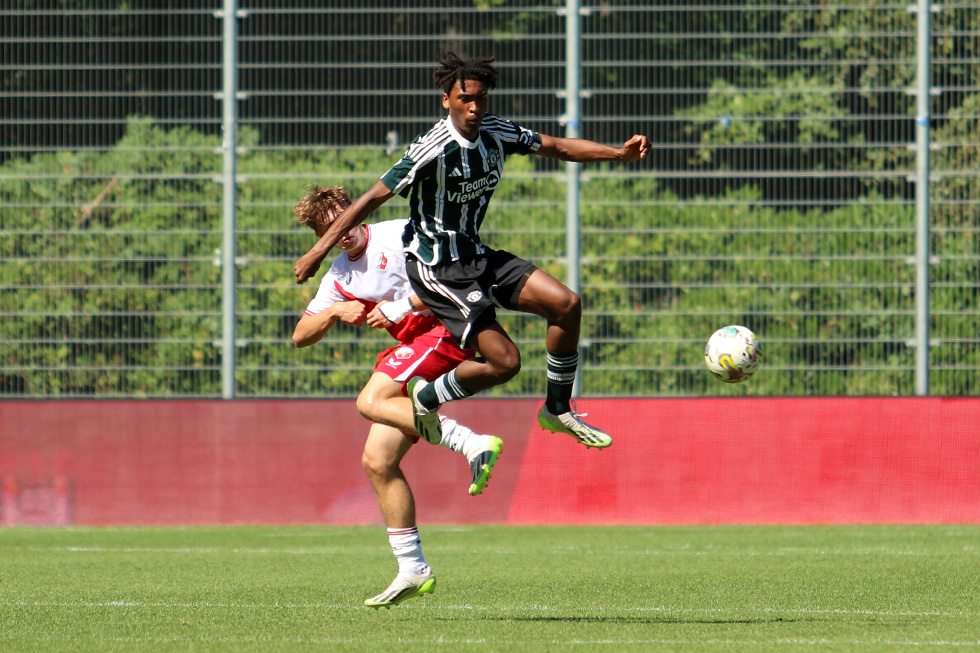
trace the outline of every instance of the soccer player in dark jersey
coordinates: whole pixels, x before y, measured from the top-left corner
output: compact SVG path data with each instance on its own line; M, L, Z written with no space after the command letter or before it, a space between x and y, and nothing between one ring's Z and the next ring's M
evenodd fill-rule
M588 140L555 137L538 133L488 113L489 93L496 86L497 74L492 58L463 60L452 52L444 54L433 79L443 90L442 105L449 115L411 143L401 160L333 222L313 248L295 263L294 272L299 284L310 278L341 235L397 194L409 199L410 219L403 238L407 254L407 269L414 291L437 316L461 347L477 349L481 357L462 362L459 366L430 383L418 377L406 386L415 410L415 426L425 438L438 440L438 406L507 382L520 371L521 352L496 320L495 306L537 315L547 319L547 393L537 418L543 429L568 434L587 447L603 448L612 444L611 436L583 421L570 403L577 366L581 311L581 298L549 274L509 252L484 246L478 232L508 156L535 154L572 162L633 161L646 157L651 147L645 135L632 135L619 149Z

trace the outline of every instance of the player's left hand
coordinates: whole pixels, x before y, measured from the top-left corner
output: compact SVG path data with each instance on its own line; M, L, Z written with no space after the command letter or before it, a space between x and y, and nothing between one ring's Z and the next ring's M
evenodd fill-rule
M633 162L646 157L650 151L650 142L646 135L635 134L624 143L621 160L625 162Z

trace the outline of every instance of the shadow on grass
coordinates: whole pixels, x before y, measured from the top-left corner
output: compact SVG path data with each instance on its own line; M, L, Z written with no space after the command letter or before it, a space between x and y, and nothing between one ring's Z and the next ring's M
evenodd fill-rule
M484 621L558 623L592 623L623 624L649 624L653 623L670 624L699 624L703 625L754 624L796 623L820 621L824 620L810 617L800 618L770 617L746 618L696 618L674 617L668 615L644 616L538 616L531 615L522 616L482 616L477 619Z

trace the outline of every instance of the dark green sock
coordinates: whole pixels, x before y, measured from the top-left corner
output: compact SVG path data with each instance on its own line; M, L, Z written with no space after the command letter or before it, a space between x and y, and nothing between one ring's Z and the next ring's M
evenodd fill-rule
M437 409L441 404L465 398L474 394L461 384L456 375L456 370L452 370L421 389L418 393L418 399L422 406L431 411Z
M547 387L545 403L549 411L556 415L570 411L570 402L578 364L578 352L565 353L547 352Z

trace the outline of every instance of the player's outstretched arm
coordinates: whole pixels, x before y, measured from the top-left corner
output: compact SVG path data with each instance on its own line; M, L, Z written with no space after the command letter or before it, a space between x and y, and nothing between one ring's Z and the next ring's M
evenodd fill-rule
M644 135L634 135L624 143L623 148L616 148L586 139L562 138L541 134L542 143L536 154L573 162L593 162L610 161L633 162L646 157L650 150L650 144L648 138Z
M341 321L356 326L363 324L367 313L365 306L360 302L351 300L332 304L326 309L314 315L304 315L296 325L292 338L294 345L299 348L312 345L320 341L336 322Z
M294 265L294 274L298 283L303 283L316 274L320 265L330 250L336 243L350 228L359 224L369 215L394 195L382 182L378 181L365 193L359 197L330 225L323 235L306 254L299 258Z

